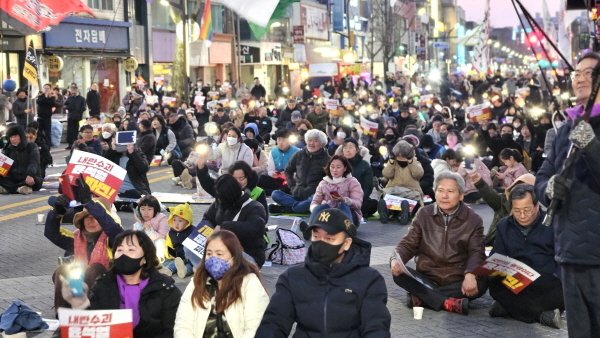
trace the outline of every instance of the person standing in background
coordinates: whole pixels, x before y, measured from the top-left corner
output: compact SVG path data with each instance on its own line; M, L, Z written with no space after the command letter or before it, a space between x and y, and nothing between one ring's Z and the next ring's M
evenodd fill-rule
M90 89L87 94L86 98L86 102L88 109L89 107L89 112L90 116L94 116L99 117L100 115L100 96L98 90L98 84L96 83L92 83Z

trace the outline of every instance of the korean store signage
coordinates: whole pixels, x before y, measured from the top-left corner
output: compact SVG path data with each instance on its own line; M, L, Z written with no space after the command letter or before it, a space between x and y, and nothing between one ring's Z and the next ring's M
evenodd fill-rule
M64 21L59 25L54 27L49 31L44 33L44 44L45 48L58 48L103 50L112 51L116 51L120 50L125 51L129 50L128 30L127 23L116 23L111 27L109 21L88 19L83 20L79 18L78 22Z

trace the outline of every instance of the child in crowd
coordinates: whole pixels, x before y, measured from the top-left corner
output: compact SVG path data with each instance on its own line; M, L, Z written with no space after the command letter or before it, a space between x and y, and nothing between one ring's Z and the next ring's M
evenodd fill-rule
M139 200L138 205L134 213L136 221L133 226L134 230L144 231L150 238L153 242L156 248L156 252L160 262L163 262L165 258L165 240L166 236L169 231L168 216L162 213L159 201L153 195L146 195Z
M163 273L171 274L176 273L179 278L184 278L193 273L193 267L189 260L185 257L183 242L195 228L192 226L193 218L192 210L188 202L169 209L170 213L168 224L171 228L166 239L166 251L165 253L166 259L163 265ZM169 270L164 272L164 270Z

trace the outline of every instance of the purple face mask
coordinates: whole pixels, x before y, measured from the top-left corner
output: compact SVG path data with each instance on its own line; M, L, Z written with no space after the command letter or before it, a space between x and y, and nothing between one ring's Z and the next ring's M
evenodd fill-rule
M204 265L206 269L210 276L217 280L221 280L226 273L231 267L228 261L225 260L218 257L212 256L206 260Z

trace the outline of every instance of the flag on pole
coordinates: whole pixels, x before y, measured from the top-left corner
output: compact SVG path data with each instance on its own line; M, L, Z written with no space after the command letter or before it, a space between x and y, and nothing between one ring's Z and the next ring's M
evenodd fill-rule
M485 29L484 24L482 23L471 29L467 31L465 35L457 40L456 44L459 45L470 46L474 46L478 44L479 44L481 35L482 35Z
M23 75L29 82L30 86L38 86L38 71L37 60L32 39L29 44L27 49L23 71Z
M489 38L490 26L490 0L486 1L484 20L483 18L482 28L479 40L477 44L472 51L474 51L472 63L475 68L480 72L484 72L488 69L490 61L489 56L489 49L490 45L486 42Z
M280 0L272 14L266 26L261 26L253 23L249 23L249 25L254 37L259 40L265 35L273 21L277 20L281 18L286 17L287 13L288 6L294 2L298 2L301 0Z
M237 13L242 18L246 19L249 23L253 23L262 27L266 27L275 9L280 1L278 0L255 0L251 1L245 0L216 0L213 2L222 4Z
M205 40L210 41L212 38L212 23L211 4L211 0L206 0L205 3L201 21L200 20L201 26L199 40Z
M567 0L561 0L559 16L559 20L558 35L557 39L558 47L565 57L571 64L573 60L571 44L571 34L570 27L572 22L574 18L569 18L566 10ZM572 13L576 11L571 11Z
M93 17L92 10L80 0L38 0L34 1L26 0L2 0L0 3L0 15L4 15L2 19L16 30L24 34L33 34L43 30L52 25L57 25L66 17L76 13L86 13Z

